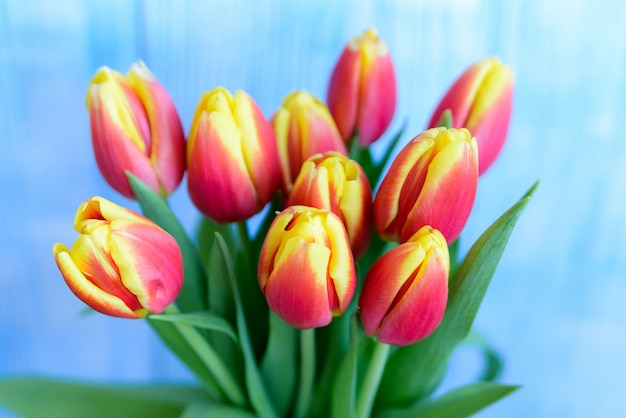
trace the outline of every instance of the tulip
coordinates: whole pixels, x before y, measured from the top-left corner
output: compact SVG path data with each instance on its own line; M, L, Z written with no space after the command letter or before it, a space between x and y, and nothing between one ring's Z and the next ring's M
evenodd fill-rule
M135 198L125 172L131 172L163 197L170 195L181 183L185 169L185 138L181 122L174 104L168 93L150 72L143 62L133 64L125 77L121 74L106 67L100 68L91 81L86 100L90 118L92 140L96 162L104 178L116 191L129 198Z
M127 318L142 318L149 312L160 313L175 300L182 286L183 280L182 254L174 238L147 218L100 197L93 197L80 205L75 216L74 227L80 235L70 250L60 242L53 246L53 253L58 267L68 286L77 297L96 311L113 316Z
M288 206L302 205L329 210L338 216L345 225L354 257L357 258L365 252L371 239L373 218L372 211L372 192L367 178L361 166L355 161L337 152L330 152L323 154L317 154L311 157L304 163L295 183L288 200Z
M387 48L374 29L369 29L359 37L353 39L344 49L333 70L328 89L327 100L330 111L334 118L344 140L349 141L356 132L358 136L360 146L367 146L380 138L389 125L393 117L396 105L396 84L395 73L391 57Z
M195 206L205 215L220 223L239 221L245 220L260 211L272 198L278 188L280 179L280 170L273 131L270 124L252 98L241 90L237 91L234 97L224 88L216 88L203 95L196 109L189 137L187 151L188 173L188 191Z
M366 275L359 301L359 315L365 331L370 336L377 334L379 342L400 346L412 344L425 338L433 332L441 322L445 312L448 292L449 256L446 240L440 232L429 226L424 226L405 242L386 253L376 261Z
M506 138L511 116L514 81L513 68L503 65L497 58L493 57L478 62L471 66L457 79L444 96L436 108L429 122L429 127L436 127L444 110L450 110L452 114L452 127L459 128L465 127L476 137L479 151L479 173L483 174L492 164L500 153Z
M324 326L331 322L333 316L337 316L343 313L352 299L356 284L356 276L355 267L346 231L340 219L330 211L303 206L293 206L285 209L275 218L268 231L261 250L258 268L258 281L270 308L289 325L301 329L306 329Z
M293 182L298 175L304 161L312 155L329 151L337 151L347 156L347 150L333 119L326 105L307 92L303 91L296 91L286 96L280 109L276 111L272 119L280 162L282 175L282 189L287 195L293 186Z
M374 203L374 217L376 228L383 239L404 242L423 226L430 225L441 232L449 243L453 242L460 234L469 216L476 194L478 178L478 156L476 141L466 129L433 128L416 136L402 149L392 163L378 190Z

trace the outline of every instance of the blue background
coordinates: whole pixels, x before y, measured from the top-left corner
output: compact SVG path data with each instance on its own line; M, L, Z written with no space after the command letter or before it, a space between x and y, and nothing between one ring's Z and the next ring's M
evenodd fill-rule
M626 143L620 130L626 106L626 2L513 1L305 1L205 2L127 1L41 1L7 0L0 3L0 377L23 373L100 381L190 381L190 376L141 321L120 320L99 315L80 316L83 305L67 290L50 254L53 242L73 243L72 217L80 201L97 194L134 209L137 205L113 192L100 177L92 155L85 95L91 75L103 64L125 72L133 61L141 58L173 96L187 130L200 94L216 86L249 91L269 117L289 91L304 88L324 99L329 72L346 41L375 25L393 55L398 76L399 104L391 132L407 120L410 136L421 132L434 105L454 78L473 61L496 54L517 71L514 112L508 141L497 163L481 178L476 204L462 238L465 248L538 178L542 183L517 226L474 325L506 356L505 382L524 385L523 389L479 415L483 417L554 417L625 416L626 283L624 179L626 175ZM453 357L447 387L472 380L480 368L479 359L473 351L465 348ZM191 231L198 216L182 186L174 195L171 202Z

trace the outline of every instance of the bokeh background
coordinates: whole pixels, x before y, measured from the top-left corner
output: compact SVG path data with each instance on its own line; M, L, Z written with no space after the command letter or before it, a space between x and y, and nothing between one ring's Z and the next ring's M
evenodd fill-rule
M596 1L410 1L158 1L0 0L0 361L0 376L27 374L105 382L190 381L191 377L142 322L80 314L84 307L65 286L51 256L51 245L58 241L71 245L76 236L71 223L79 202L95 194L136 209L136 204L116 194L98 175L91 148L85 95L91 76L102 64L125 72L133 61L142 58L172 95L187 130L200 94L218 85L249 92L269 117L290 90L305 89L324 99L329 72L345 43L368 27L376 27L392 53L398 74L399 104L391 133L407 122L406 140L423 129L431 110L452 80L472 62L495 54L516 69L516 91L510 135L499 160L480 181L477 202L462 238L465 249L493 220L518 199L537 178L541 185L518 223L474 325L505 356L504 382L523 385L521 390L478 415L482 417L610 417L626 415L623 397L626 390L626 261L624 239L626 231L626 142L620 132L626 106L626 2ZM472 380L480 369L480 357L470 349L461 349L453 358L446 387ZM171 200L190 232L198 216L182 186Z

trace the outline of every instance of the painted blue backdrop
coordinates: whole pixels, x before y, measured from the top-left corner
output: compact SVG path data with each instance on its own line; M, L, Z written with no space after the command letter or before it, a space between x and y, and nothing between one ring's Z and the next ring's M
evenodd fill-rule
M499 160L480 181L477 202L462 239L467 246L538 178L542 183L514 232L475 324L506 357L505 382L524 385L523 389L479 415L483 417L577 417L626 415L623 397L626 390L626 280L624 179L626 175L626 144L620 130L626 107L626 2L511 1L371 1L317 2L259 1L242 2L92 1L67 0L47 1L2 0L0 8L0 376L24 373L101 381L190 381L191 377L142 322L79 314L84 306L67 290L50 254L53 242L72 243L76 236L71 223L79 202L96 194L136 209L136 205L111 190L98 174L91 149L85 94L91 76L102 64L125 72L133 61L141 58L171 93L187 129L201 93L218 85L248 91L269 116L290 90L306 89L323 98L330 69L346 41L374 25L390 48L398 73L399 105L391 132L408 120L407 133L420 133L432 108L452 80L471 62L495 54L516 69L516 91L510 136ZM467 348L454 357L447 386L470 380L479 370L479 358ZM182 187L172 196L173 205L191 232L198 216Z

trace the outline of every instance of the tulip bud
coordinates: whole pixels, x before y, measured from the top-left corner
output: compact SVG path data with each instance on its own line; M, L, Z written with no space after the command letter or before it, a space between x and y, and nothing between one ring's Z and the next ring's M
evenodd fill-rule
M353 134L357 133L360 146L367 146L380 138L389 125L394 115L396 103L396 83L394 67L387 46L379 37L375 29L369 29L359 37L353 39L344 49L333 70L328 89L327 99L329 108L345 141L349 141Z
M379 342L400 346L412 344L425 338L433 332L441 322L445 312L448 292L449 256L447 244L442 234L429 226L424 226L404 243L390 250L376 261L366 275L359 301L359 315L366 333L370 336L377 334Z
M471 66L457 79L444 96L436 108L429 122L429 127L435 127L444 111L448 109L452 112L452 128L466 128L476 137L479 151L479 173L483 174L491 165L499 154L505 141L510 121L512 105L514 81L514 75L511 67L505 66L497 58L493 57L478 62Z
M420 134L411 140L400 152L392 163L378 190L374 203L374 217L376 228L383 239L404 242L423 226L430 225L441 232L449 243L453 242L460 234L468 218L475 199L478 179L478 155L476 141L466 129L433 128Z
M356 284L356 272L346 230L340 219L330 211L302 206L292 206L284 210L275 218L268 231L261 250L258 268L258 278L261 289L267 299L270 308L287 323L296 328L305 329L324 326L331 322L333 316L337 316L343 313L352 299Z
M278 188L280 179L280 170L273 131L270 124L266 119L257 105L249 95L240 90L236 92L234 97L224 88L216 88L203 95L195 112L188 142L187 154L188 164L188 191L195 206L205 215L220 223L239 221L245 220L261 210L272 198Z
M149 312L160 313L176 299L183 282L183 264L181 252L174 238L147 218L100 197L94 197L80 204L75 217L74 226L80 235L70 250L60 242L53 246L53 256L68 286L77 297L96 311L113 316L127 318L142 318Z
M280 109L276 111L272 119L280 162L282 175L282 189L288 194L293 186L293 182L299 173L303 162L312 155L329 151L337 151L347 155L347 151L345 146L333 119L325 104L321 102L308 92L302 91L297 91L286 96Z
M372 230L372 192L367 178L361 166L355 161L336 152L330 152L323 154L317 154L311 157L302 165L302 169L295 182L288 201L288 206L301 205L329 210L338 216L345 225L354 257L357 258L364 253L370 243Z
M87 96L87 106L90 116L92 143L97 164L104 178L116 191L129 198L135 198L125 173L127 169L162 196L167 196L175 190L182 180L185 169L185 138L181 122L174 104L168 93L150 72L142 61L132 65L126 77L121 74L106 67L100 68L91 81Z

